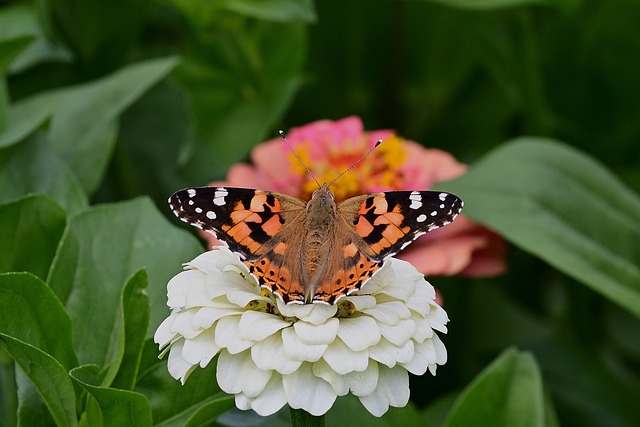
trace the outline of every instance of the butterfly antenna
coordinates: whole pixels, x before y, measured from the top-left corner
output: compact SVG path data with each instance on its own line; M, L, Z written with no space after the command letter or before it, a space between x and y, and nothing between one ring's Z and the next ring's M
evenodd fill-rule
M364 155L345 170L341 173L328 184L328 188L329 187L341 177L350 170L363 160L382 143L381 139L376 142L374 146L367 151Z
M279 133L282 138L290 150L294 155L299 162L305 169L318 186L320 188L322 187L321 186L311 171L295 151L289 142L284 132L285 131L279 130Z

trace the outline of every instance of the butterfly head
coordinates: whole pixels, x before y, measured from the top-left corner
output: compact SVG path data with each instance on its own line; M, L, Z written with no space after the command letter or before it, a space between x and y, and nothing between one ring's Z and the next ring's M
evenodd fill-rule
M334 199L334 194L330 191L329 187L325 182L318 190L314 191L311 199L307 205L307 212L322 213L328 213L333 214L336 210L336 205Z

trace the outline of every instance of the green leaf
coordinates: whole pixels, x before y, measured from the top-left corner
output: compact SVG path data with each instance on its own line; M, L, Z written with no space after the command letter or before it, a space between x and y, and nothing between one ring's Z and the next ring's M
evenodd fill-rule
M185 59L185 64L176 71L176 77L190 90L196 115L197 127L196 143L184 170L191 181L205 183L222 177L229 165L246 157L252 147L267 137L275 137L268 133L284 113L291 102L301 83L300 75L305 55L307 40L306 28L297 24L275 24L270 22L236 18L235 25L222 25L228 21L219 21L215 39L202 37L199 47L206 62L198 57ZM288 43L281 43L284 38Z
M24 37L29 37L35 40L11 63L9 70L13 73L18 73L30 67L35 64L45 61L67 61L70 57L68 52L62 46L51 43L43 33L40 20L34 10L33 5L23 2L3 6L0 15L0 40L6 40Z
M150 335L168 313L166 305L166 285L170 278L181 270L181 264L189 260L202 251L202 247L193 236L170 225L147 198L109 205L99 205L69 218L67 229L60 246L48 280L51 287L64 303L74 323L74 342L81 363L104 366L109 362L106 357L113 326L120 304L121 289L126 280L139 269L146 268L151 285L148 289L151 308Z
M0 148L11 146L23 140L34 132L50 117L51 113L50 108L46 105L40 102L28 101L21 101L9 106L8 113L8 126L4 132L0 133Z
M117 66L124 62L128 53L135 45L136 39L148 12L149 0L113 0L106 2L92 2L56 0L37 2L40 13L55 35L74 51L79 64L93 73L98 73L113 66Z
M86 365L73 369L70 373L71 378L86 390L96 401L101 418L98 420L92 420L91 425L98 424L105 427L136 426L152 426L151 412L148 400L142 395L135 392L104 387L99 386L100 382L99 367L92 365Z
M32 41L32 37L25 36L7 40L0 41L0 134L5 132L9 124L9 98L6 86L5 79L6 71L17 55L27 47Z
M224 8L231 11L254 18L282 22L293 22L297 21L311 23L315 21L316 17L313 0L226 0L222 2Z
M62 208L47 196L28 196L22 199L10 203L0 204L0 272L19 271L27 271L42 279L46 278L58 244L64 230L66 222L66 214Z
M447 6L464 9L481 10L489 10L513 7L520 7L532 5L536 5L554 3L554 0L423 0L442 4Z
M159 427L196 427L204 425L208 425L215 421L219 416L234 407L234 398L223 393L219 393L206 399L176 415L156 425Z
M216 365L217 357L213 359L206 368L197 368L190 376L184 387L180 382L169 375L166 360L158 359L159 349L152 339L147 339L140 365L140 372L136 390L148 397L152 407L154 422L161 425L171 425L185 423L206 418L211 420L232 407L234 400L233 396L222 394L216 382Z
M118 127L117 120L120 114L147 90L167 75L177 63L175 57L151 60L131 65L103 78L69 88L55 90L29 98L30 107L44 115L47 110L52 116L49 137L55 149L77 175L86 193L92 193L99 184L107 167L116 140Z
M184 143L193 139L193 112L185 90L168 82L161 82L150 90L138 101L127 110L121 119L121 130L114 160L115 167L110 171L117 173L117 182L122 193L119 197L130 198L143 194L148 195L158 204L166 204L167 195L187 186L179 173L178 161L184 154Z
M50 142L44 134L35 134L20 144L0 150L0 202L11 200L33 193L42 193L48 195L68 212L73 213L86 207L88 203L86 196L76 176L69 168L67 164L52 148Z
M66 370L54 357L31 345L0 332L0 344L20 366L35 386L58 426L77 426L75 399L75 392Z
M445 422L445 427L466 426L490 426L495 427L544 426L546 418L545 411L545 401L539 369L533 356L527 352L519 352L514 349L508 349L483 371L475 379L462 393L455 404Z
M597 162L576 150L556 142L539 138L520 138L493 151L471 168L466 174L442 187L459 194L465 202L465 214L495 230L515 244L541 258L561 271L577 279L639 316L640 312L640 214L640 198Z
M47 353L56 359L67 369L77 366L77 360L74 353L71 341L72 331L71 321L60 302L48 286L35 276L29 273L6 273L0 275L0 332L8 336L35 347Z
M113 366L118 366L117 375L111 384L110 380L104 382L115 388L132 390L137 378L140 361L149 324L149 299L145 289L147 285L147 275L145 270L138 270L127 282L122 292L120 308L120 312L117 316L117 321L114 327L114 335L123 337L117 342L122 342L122 350L118 351L119 358Z

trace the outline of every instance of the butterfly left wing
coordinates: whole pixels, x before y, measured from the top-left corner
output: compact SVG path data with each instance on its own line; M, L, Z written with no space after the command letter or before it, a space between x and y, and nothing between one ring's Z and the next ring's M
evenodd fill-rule
M298 199L281 194L252 189L224 187L198 187L180 190L172 195L168 201L173 212L181 220L210 233L223 242L234 252L238 253L245 260L252 261L269 251L275 241L273 237L294 220L304 213L305 203Z
M402 250L414 240L425 233L444 226L452 222L462 210L463 204L462 200L453 194L444 192L426 191L394 191L355 197L342 202L338 206L338 212L343 219L355 233L357 237L354 241L362 253L373 261L382 261Z

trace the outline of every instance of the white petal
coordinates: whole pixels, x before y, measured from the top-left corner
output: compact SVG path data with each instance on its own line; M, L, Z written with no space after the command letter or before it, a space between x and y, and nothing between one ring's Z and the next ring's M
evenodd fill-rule
M291 374L283 376L283 384L289 406L295 409L303 409L312 415L319 416L325 414L331 407L338 396L329 383L313 375L310 363L304 363L300 368Z
M297 317L302 320L316 325L320 325L324 324L332 318L334 317L337 311L337 305L329 305L317 303L318 304L308 304L312 307L311 311L305 314L301 313L295 317Z
M195 307L181 312L173 316L173 321L170 326L170 332L181 335L187 339L195 338L202 330L198 328L195 328L193 324L193 320L195 316L198 311Z
M431 327L436 330L443 333L447 333L447 329L446 324L449 320L447 315L445 311L439 306L434 304L431 308L428 316L429 322Z
M414 319L416 323L416 330L413 338L416 342L421 343L426 340L431 338L434 334L430 323L428 318L420 318L419 316L415 316Z
M410 310L406 306L405 304L399 301L392 301L379 304L374 308L365 310L363 310L364 313L373 317L380 322L389 325L394 325L399 324L400 320L410 318L411 314Z
M293 324L293 328L301 341L307 344L329 344L334 341L338 333L340 322L338 318L332 318L323 324L317 325L303 321L298 321Z
M179 340L172 345L167 364L168 370L171 376L176 379L180 379L183 386L190 373L195 369L196 365L186 362L182 356L183 340Z
M403 319L396 325L391 325L379 324L379 328L382 336L395 345L402 346L416 333L416 323L411 319Z
M239 393L235 395L235 403L237 408L241 410L250 410L253 399L248 398L248 397L241 393Z
M167 305L171 308L186 307L187 294L192 293L198 293L205 295L205 299L207 299L204 284L205 275L201 272L196 270L188 270L179 273L170 280L167 285Z
M372 308L376 306L377 302L375 297L371 295L354 295L356 294L345 297L345 301L351 302L354 306L356 311L362 311L366 309Z
M407 306L412 310L422 315L426 315L429 311L431 305L435 303L435 288L430 283L423 279L418 284L415 289L415 292L407 302Z
M366 369L368 364L368 351L361 351L357 352L350 349L339 339L337 339L329 345L322 358L329 364L331 368L339 374L345 374L354 371L362 371Z
M349 390L349 386L345 380L346 375L341 375L336 372L322 359L312 365L312 371L315 376L323 379L329 383L338 396L342 396L347 394Z
M221 318L217 323L215 327L215 340L217 345L221 348L225 348L232 354L237 354L249 348L254 342L241 339L238 332L239 324L241 316L237 315L238 316L229 316Z
M313 304L288 304L284 303L281 298L276 298L276 304L278 312L284 317L289 317L293 318L295 317L299 318L304 317L310 314L313 310Z
M447 352L446 348L441 340L439 336L435 335L432 339L436 353L436 363L441 366L447 362Z
M414 357L414 342L410 340L400 347L394 344L383 338L378 345L369 348L370 358L390 368L394 367L398 363L409 363Z
M215 304L215 307L203 307L197 310L192 320L192 327L195 329L207 329L211 327L215 321L225 316L236 315L242 314L244 312L235 306L228 304Z
M267 370L273 369L282 374L290 374L299 368L302 362L297 360L292 360L284 351L281 334L275 334L254 344L251 348L251 355L254 362L260 369Z
M216 345L214 337L214 330L207 330L196 337L185 341L182 352L183 357L188 363L195 364L199 364L202 368L206 367L213 357L220 351L220 347Z
M247 306L251 301L258 300L269 302L270 300L269 298L260 296L260 295L256 288L250 289L235 288L229 290L225 295L228 301L239 308L243 308Z
M436 363L436 352L432 340L425 340L423 343L415 345L414 356L410 361L402 364L402 366L410 372L416 375L423 375L426 371L429 365Z
M240 320L238 332L241 339L245 340L260 341L272 335L283 328L288 327L291 323L286 321L279 317L268 313L253 311L245 311Z
M242 393L249 398L258 396L265 388L272 375L272 371L267 371L259 369L253 362L248 351L234 355L230 355L227 351L222 351L218 359L216 377L220 388L227 393L232 394Z
M271 378L262 392L262 393L253 399L250 407L257 413L262 416L268 416L273 414L282 408L287 402L287 397L283 385L282 376L275 372L274 371Z
M377 344L380 340L381 336L377 322L373 318L366 316L359 316L361 317L345 318L340 320L340 326L338 331L338 335L343 342L352 350L357 351L362 351L373 345Z
M158 344L161 350L168 344L173 341L177 334L170 331L171 325L173 323L174 317L172 314L159 325L154 335L154 342Z
M407 371L400 367L391 369L380 365L378 385L373 393L368 395L359 397L360 401L371 414L378 417L382 416L388 409L389 405L396 407L403 407L408 403L409 397L409 383Z
M348 386L352 393L357 396L364 396L373 393L378 384L379 372L378 364L371 359L366 370L359 372L352 372L344 376L344 381Z
M314 362L319 360L322 356L328 345L324 344L314 345L305 343L300 340L295 332L294 328L287 328L282 330L282 339L284 351L291 360Z

